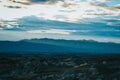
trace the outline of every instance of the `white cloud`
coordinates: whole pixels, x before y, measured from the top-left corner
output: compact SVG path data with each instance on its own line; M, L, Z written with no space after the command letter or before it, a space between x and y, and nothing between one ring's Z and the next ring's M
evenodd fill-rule
M11 21L0 21L0 26L2 29L6 29L17 28L18 26L17 22Z
M38 4L30 5L26 5L15 3L8 2L7 0L6 0L0 3L0 12L1 10L0 19L2 19L9 20L19 18L26 16L34 15L40 17L44 19L53 20L68 22L81 22L82 19L87 18L94 18L100 16L106 16L110 15L109 16L119 15L120 13L120 11L106 8L102 7L94 6L89 3L89 1L94 1L92 0L85 1L83 2L84 1L74 0L64 0L64 2L60 1L57 2L53 4ZM10 5L14 6L18 5L23 7L24 8L17 9L13 9L4 7L4 5ZM57 18L54 16L59 15L64 16L66 17L61 17ZM109 0L94 0L96 1L100 1L104 2ZM109 14L107 15L105 14Z
M0 28L0 30L3 30L3 28Z
M77 32L74 30L68 30L56 29L50 29L46 30L30 30L26 32L31 33L43 33L56 34L63 34L68 35L72 33L73 32Z
M120 24L120 23L116 22L107 22L107 25L112 26L119 26Z
M93 40L103 42L111 42L120 43L120 39L119 38L107 37L97 36L93 36L87 35L89 36L85 35L66 35L62 34L64 35L60 34L46 34L48 33L44 34L46 33L41 34L43 33L39 34L35 34L31 33L31 34L27 32L23 31L22 32L20 31L21 32L15 31L11 31L5 30L7 31L0 31L0 36L1 34L0 39L1 40L9 40L14 41L26 39L41 38L46 38L59 39L74 40Z
M106 2L115 1L117 0L87 0L90 2Z

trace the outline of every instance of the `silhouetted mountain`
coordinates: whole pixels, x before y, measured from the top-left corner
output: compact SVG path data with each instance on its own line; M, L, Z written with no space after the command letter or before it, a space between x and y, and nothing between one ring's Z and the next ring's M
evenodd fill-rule
M42 39L38 39L24 40L13 42L15 41L0 41L0 52L39 52L54 53L54 52L59 53L120 53L120 44L114 43L107 42L109 43L102 42L98 42L90 40L66 40L54 39L50 39L44 38Z

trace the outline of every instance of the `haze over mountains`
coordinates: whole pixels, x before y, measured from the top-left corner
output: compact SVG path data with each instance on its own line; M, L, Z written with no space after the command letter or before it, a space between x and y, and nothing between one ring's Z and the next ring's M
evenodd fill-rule
M29 39L18 41L0 41L0 52L14 52L14 53L18 52L39 53L120 53L120 45L119 43L103 42L98 42L90 40L68 40L56 39L52 39L45 38L41 39L33 39L27 40Z

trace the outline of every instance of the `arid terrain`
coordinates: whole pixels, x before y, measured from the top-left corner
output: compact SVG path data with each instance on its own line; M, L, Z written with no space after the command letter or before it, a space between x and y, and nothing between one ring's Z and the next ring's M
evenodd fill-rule
M0 80L120 80L120 55L118 54L72 54L68 53L64 54L46 54L48 53L42 54L2 54L1 52L0 57Z

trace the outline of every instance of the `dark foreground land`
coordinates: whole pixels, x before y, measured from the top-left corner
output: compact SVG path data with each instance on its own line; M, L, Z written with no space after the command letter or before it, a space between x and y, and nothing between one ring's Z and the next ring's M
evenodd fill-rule
M0 80L120 80L120 55L116 54L112 55L114 54L93 54L72 54L0 54Z

